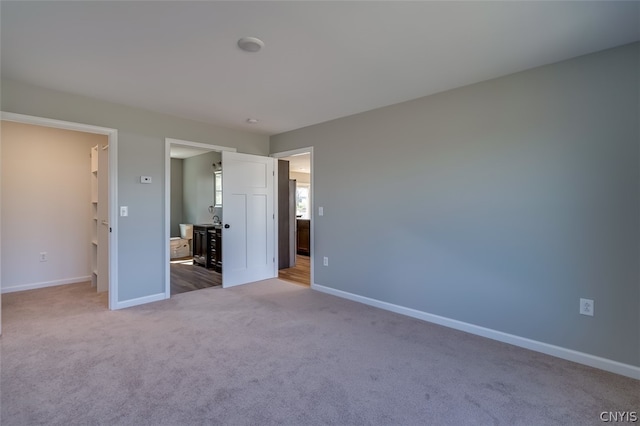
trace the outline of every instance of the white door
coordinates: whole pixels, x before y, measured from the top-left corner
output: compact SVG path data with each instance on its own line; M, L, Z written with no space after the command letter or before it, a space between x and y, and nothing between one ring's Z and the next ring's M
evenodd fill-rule
M276 277L275 249L274 170L275 159L267 157L223 151L222 156L222 199L223 221L222 240L223 284L224 288L270 278Z

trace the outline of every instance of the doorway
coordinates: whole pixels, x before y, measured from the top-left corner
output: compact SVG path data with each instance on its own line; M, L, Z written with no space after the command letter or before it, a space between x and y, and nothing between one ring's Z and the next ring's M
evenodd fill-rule
M220 223L222 215L221 204L215 187L220 186L221 152L225 150L235 151L235 149L166 138L169 163L166 167L168 183L166 187L168 234L167 242L169 251L168 270L169 291L167 297L186 292L222 285L222 274L220 268L207 261L205 245L209 229L216 231L216 224Z
M171 162L171 147L176 146L221 152L223 173L221 194L225 207L222 219L225 234L221 249L224 262L222 287L229 287L277 277L274 252L276 248L275 231L274 185L275 175L273 158L256 155L237 153L235 148L225 147L181 140L165 138L165 230L164 234L165 246L165 298L170 298L171 292L169 243L170 239ZM208 253L213 244L211 224L202 231L207 234ZM196 226L194 225L193 247L197 247L196 236Z
M222 152L222 176L221 195L224 206L222 217L224 236L220 233L223 267L222 287L230 287L276 277L275 253L277 252L275 241L276 232L274 199L277 193L274 183L275 179L274 158L257 155L237 153L236 148L165 138L165 239L166 243L165 258L165 298L169 298L171 291L169 260L171 186L170 182L171 168L171 146L177 146ZM209 265L212 258L208 256L214 244L211 226L205 225L207 252L204 265ZM194 224L194 248L197 246Z
M284 200L280 190L278 194L280 210L284 204L293 210L292 226L290 226L290 240L289 247L284 247L282 238L279 245L279 256L288 251L290 263L279 269L278 278L306 286L311 286L313 282L313 260L314 256L313 249L313 191L314 187L313 180L313 147L299 149L272 154L272 157L288 162L288 174L291 194L289 204Z
M84 216L87 220L78 220L87 224L74 224L85 229L92 228L93 232L86 244L92 247L96 246L100 248L101 257L99 262L92 260L88 281L96 281L91 278L98 273L102 275L102 281L97 290L108 291L108 309L118 309L117 296L117 275L113 272L117 270L116 232L112 232L117 225L115 221L116 216L117 158L117 130L113 129L19 114L1 112L3 121L35 126L42 129L49 129L69 130L85 134L90 134L106 136L106 143L97 144L103 155L101 176L103 180L100 188L103 195L102 207L99 211L94 207L90 209L89 204L94 202L93 195L86 200L87 206L86 211L92 211ZM54 241L49 243L53 249L51 254L44 251L39 253L39 266L45 262L56 262L49 256L74 256L63 251ZM78 282L87 277L76 276L36 283L30 288L36 288ZM41 201L36 209L27 209L27 213L31 211L41 211L53 207ZM93 165L90 159L90 150L86 151L86 168L94 173ZM64 201L56 198L51 201L66 204L70 201ZM97 183L91 182L92 190L98 190ZM15 291L26 290L28 286L14 289ZM56 270L64 269L59 265L54 265ZM34 224L43 224L42 220L36 220ZM4 241L10 236L2 236ZM89 254L95 250L88 249ZM87 175L87 186L90 180ZM66 229L59 229L64 233ZM44 241L41 237L38 242ZM79 165L84 168L84 163Z

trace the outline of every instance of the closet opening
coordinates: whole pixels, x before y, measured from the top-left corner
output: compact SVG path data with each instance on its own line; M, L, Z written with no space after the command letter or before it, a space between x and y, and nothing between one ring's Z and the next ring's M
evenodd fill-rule
M117 254L113 252L115 233L112 221L116 179L115 153L117 142L117 131L113 129L11 113L2 112L2 215L1 230L3 247L1 260L3 273L2 293L14 293L51 287L45 291L64 298L73 298L74 294L86 293L93 303L106 309L117 309L116 279L112 271L115 267Z

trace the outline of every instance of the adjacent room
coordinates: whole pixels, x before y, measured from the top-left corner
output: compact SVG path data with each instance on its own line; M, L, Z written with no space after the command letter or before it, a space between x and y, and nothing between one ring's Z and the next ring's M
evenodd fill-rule
M205 152L203 150L183 145L171 144L170 164L170 277L171 295L222 285L221 235L222 207L222 193L221 189L222 175L221 153L213 151Z
M284 216L279 225L279 262L278 278L309 287L311 278L311 220L312 216L311 179L311 153L306 151L282 157L278 156L279 178L284 181L278 189L279 214Z

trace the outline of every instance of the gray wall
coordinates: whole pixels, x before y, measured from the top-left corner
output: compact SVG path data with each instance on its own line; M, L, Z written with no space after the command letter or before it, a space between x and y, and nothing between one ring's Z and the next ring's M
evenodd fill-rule
M172 158L170 164L171 169L170 178L170 192L171 196L170 205L170 236L175 237L180 237L180 231L179 224L184 223L183 214L183 205L184 201L183 192L183 159Z
M271 153L314 146L314 205L324 207L324 216L315 215L315 280L317 284L633 365L640 366L639 187L639 44L629 45L271 137ZM595 317L578 314L579 297L595 299ZM322 256L329 256L329 267L322 266Z
M221 152L211 152L184 159L184 185L183 189L184 197L184 218L187 222L185 223L197 224L212 223L213 214L217 214L220 219L222 218L221 209L216 208L215 213L209 213L208 207L214 204L214 171L212 164L221 161Z
M114 128L118 129L118 205L129 206L129 217L118 219L116 230L118 234L118 299L122 301L164 293L164 253L167 243L163 238L165 203L163 187L164 183L164 145L165 137L233 147L240 152L264 155L268 154L268 136L229 129L64 93L2 79L1 94L1 111L11 112ZM143 185L138 183L141 175L151 176L154 183Z

